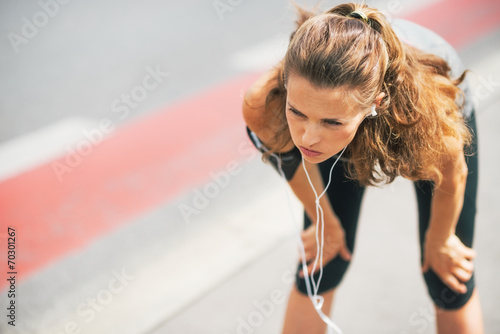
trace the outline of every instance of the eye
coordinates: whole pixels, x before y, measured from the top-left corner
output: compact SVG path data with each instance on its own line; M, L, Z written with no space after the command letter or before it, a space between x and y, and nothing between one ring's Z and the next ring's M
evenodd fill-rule
M324 122L326 125L333 126L340 126L343 124L339 122L334 120L324 120Z
M304 115L296 110L292 108L288 108L288 109L292 115L296 116L297 117L304 117Z

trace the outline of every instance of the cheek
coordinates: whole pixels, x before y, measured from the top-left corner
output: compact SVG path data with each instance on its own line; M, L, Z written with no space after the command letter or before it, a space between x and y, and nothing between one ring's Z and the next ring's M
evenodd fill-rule
M338 129L326 132L323 138L324 142L327 146L326 149L333 155L339 152L352 141L357 130L349 129Z
M342 147L348 144L352 138L352 131L341 129L336 129L338 130L326 131L324 137L323 137L325 142L335 147L335 149L338 149L338 147L342 146Z
M357 130L357 127L356 129L352 129L346 130L344 131L343 136L344 140L351 142L355 135Z
M345 127L342 131L342 137L350 143L356 134L360 124L360 122L355 122Z

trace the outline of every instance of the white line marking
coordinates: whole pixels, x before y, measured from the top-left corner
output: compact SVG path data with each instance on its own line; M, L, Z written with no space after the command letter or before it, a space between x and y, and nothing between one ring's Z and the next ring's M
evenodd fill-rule
M234 54L230 58L230 63L233 68L237 70L244 71L264 70L270 68L282 59L286 52L288 45L288 36L281 35L240 51Z
M82 131L89 128L95 128L97 123L89 119L81 118L66 118L48 126L5 142L0 144L0 181L4 181L63 155L66 151L66 146L73 146L78 142L84 138Z

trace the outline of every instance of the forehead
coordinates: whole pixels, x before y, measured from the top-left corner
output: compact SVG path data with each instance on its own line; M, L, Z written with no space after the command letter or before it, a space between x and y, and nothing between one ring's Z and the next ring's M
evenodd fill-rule
M301 112L308 116L322 118L337 118L350 119L363 110L363 107L356 102L355 94L358 93L354 90L350 90L346 87L330 88L322 88L312 85L310 81L301 76L291 74L288 79L287 84L287 102Z

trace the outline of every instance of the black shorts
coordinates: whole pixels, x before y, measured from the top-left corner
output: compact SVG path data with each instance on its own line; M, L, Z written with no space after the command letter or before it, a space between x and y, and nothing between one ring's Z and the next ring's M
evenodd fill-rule
M345 177L345 168L344 163L339 163L334 169L331 184L327 193L334 211L338 217L345 231L347 247L353 253L358 219L363 195L365 189L357 182ZM456 234L466 246L472 247L476 209L476 200L478 177L478 161L476 127L474 112L467 122L473 133L474 137L472 145L466 150L472 154L466 156L468 174L463 206L456 228ZM466 284L468 291L464 294L456 294L445 285L431 269L423 275L430 295L435 305L443 309L457 309L465 305L470 298L474 289L474 274ZM421 262L423 259L423 244L430 217L433 183L429 181L419 181L414 183L418 203L419 221L419 235L421 255ZM326 292L338 286L348 267L349 263L338 256L324 267L323 275L318 293ZM328 181L328 177L334 158L329 159L319 165L325 185ZM299 264L296 279L296 285L302 293L307 294L305 280L299 277L298 272L302 270ZM304 229L311 225L309 217L304 212Z

